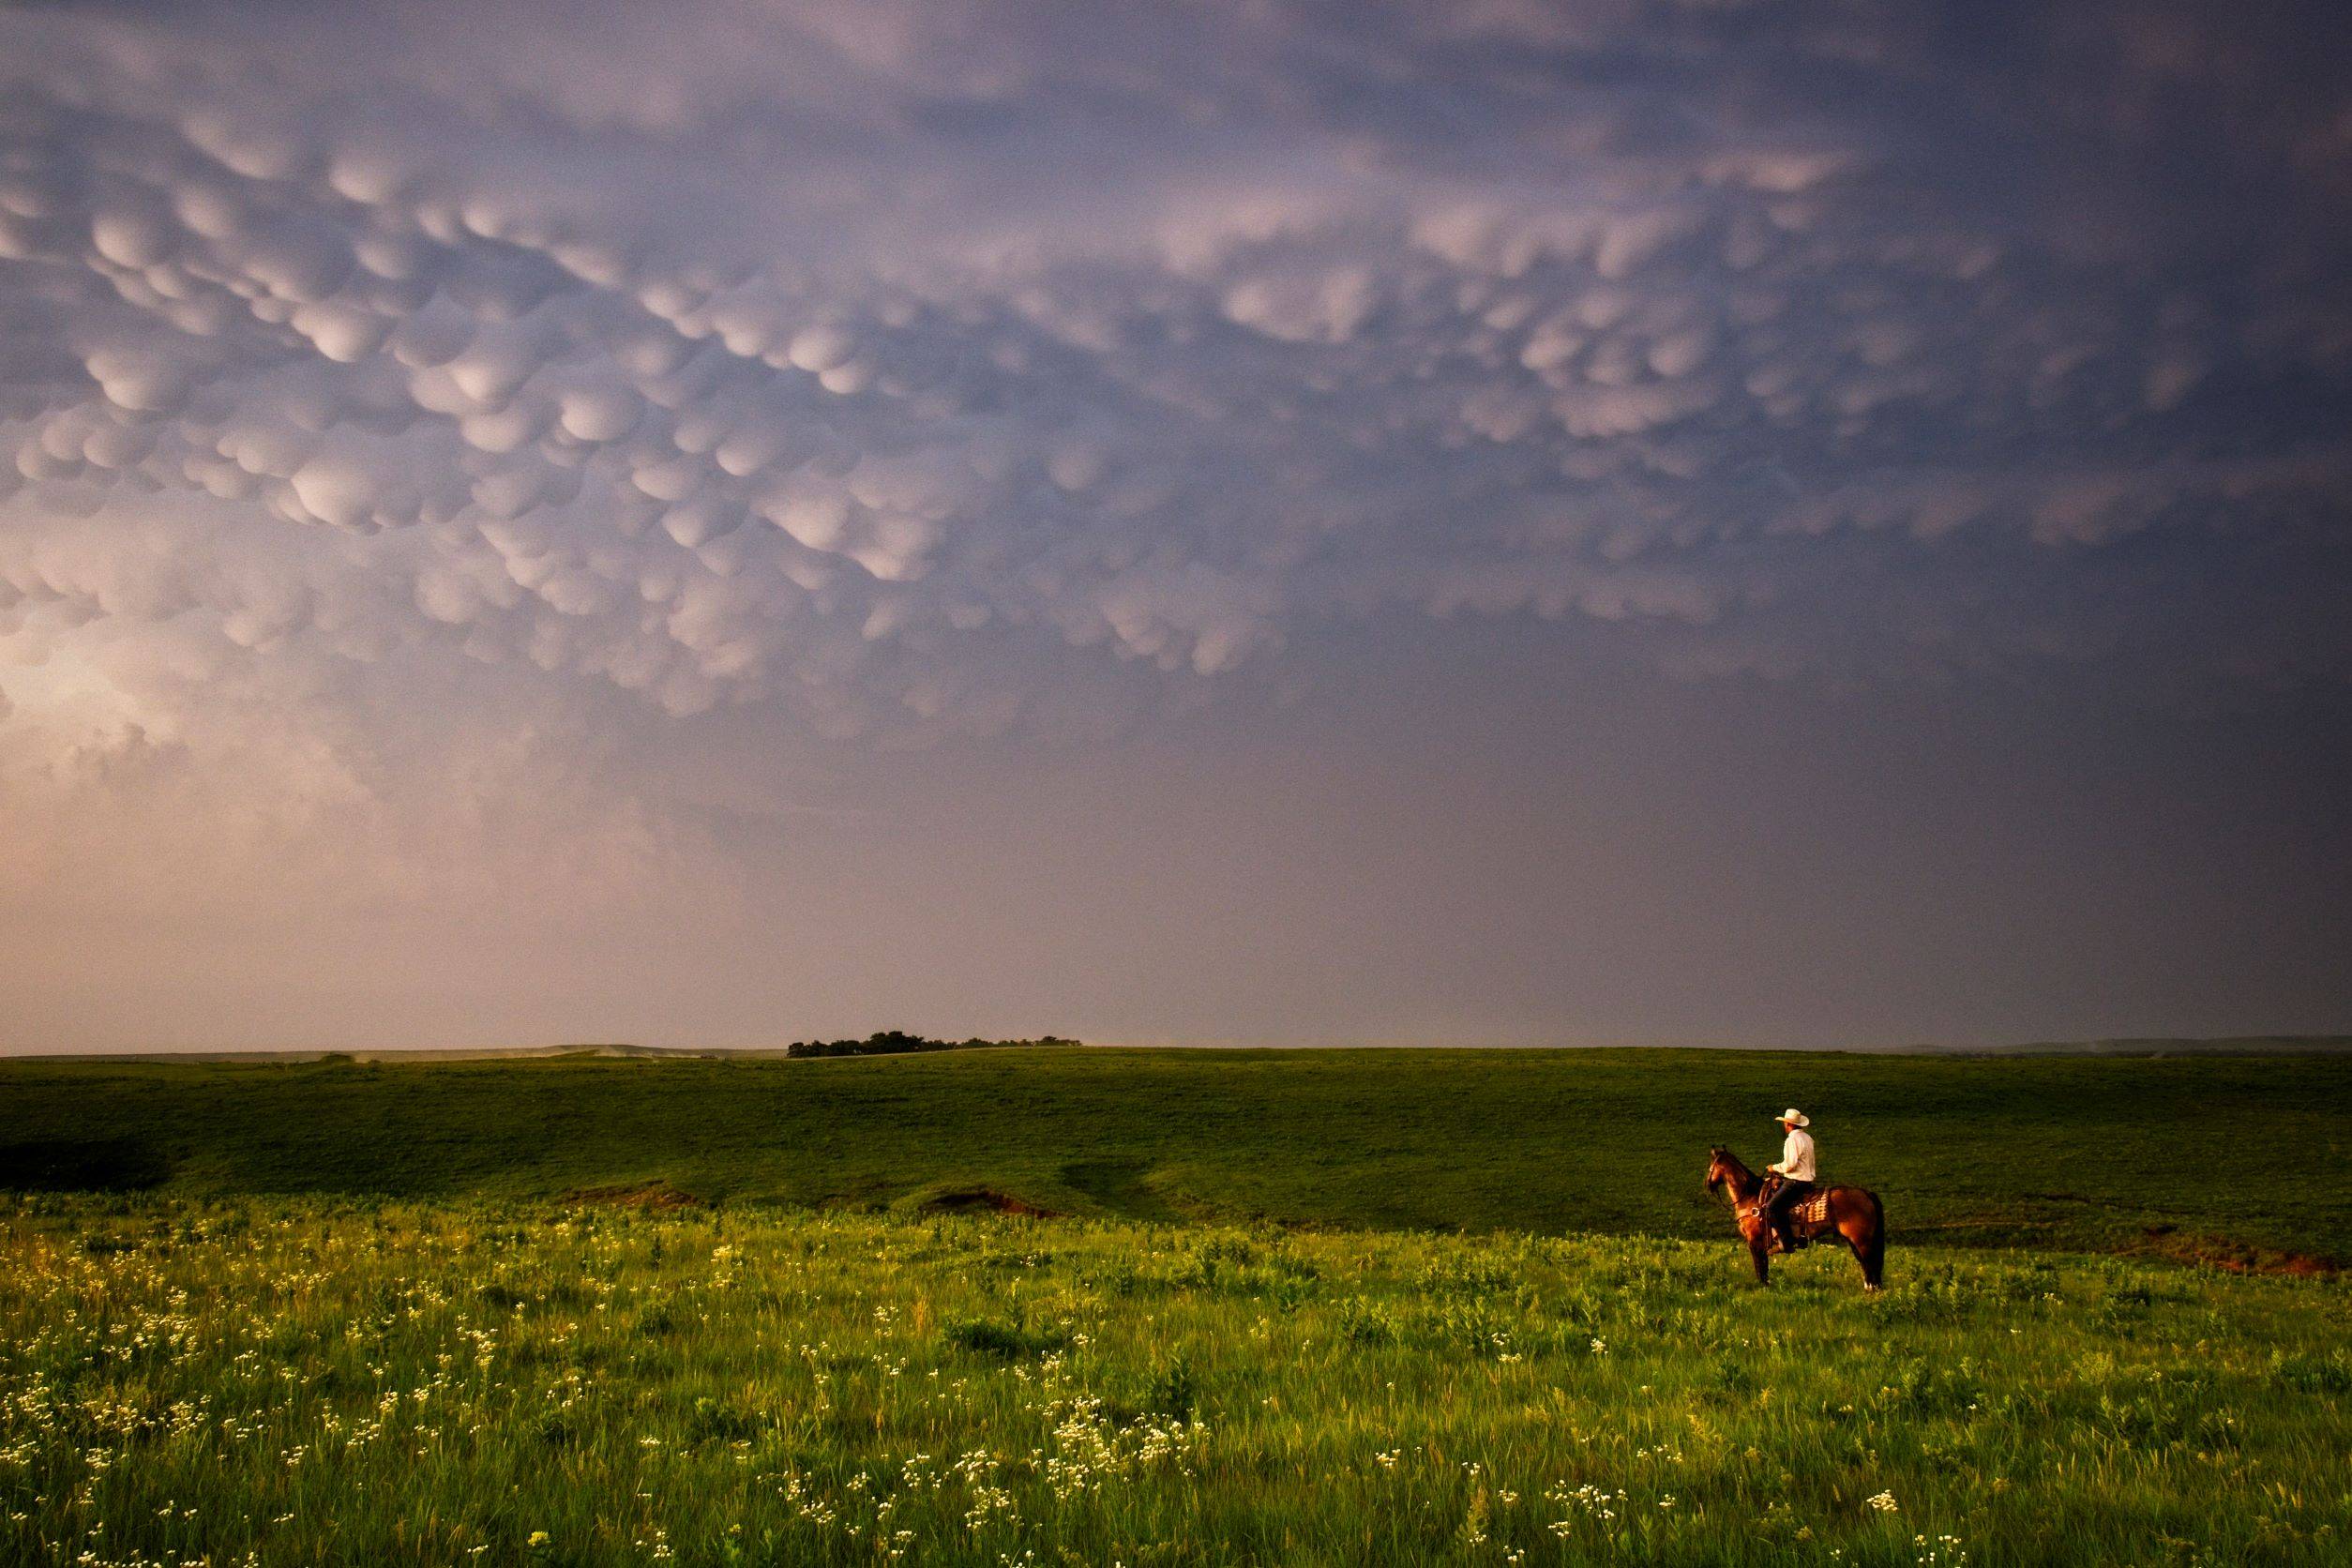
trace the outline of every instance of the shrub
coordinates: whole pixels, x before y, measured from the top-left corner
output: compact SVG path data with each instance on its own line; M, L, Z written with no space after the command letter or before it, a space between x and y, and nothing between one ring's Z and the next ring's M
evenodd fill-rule
M1243 1237L1229 1235L1216 1235L1206 1239L1197 1250L1196 1256L1205 1263L1225 1263L1240 1267L1256 1263L1259 1259L1258 1249Z
M2352 1392L2352 1355L2340 1348L2324 1358L2297 1353L2292 1355L2274 1351L2271 1358L2271 1377L2282 1385L2301 1393L2333 1395Z
M1495 1259L1450 1257L1441 1261L1433 1261L1423 1268L1414 1283L1423 1294L1481 1297L1515 1292L1519 1279L1515 1272Z
M1197 1376L1189 1360L1180 1354L1164 1366L1155 1370L1144 1393L1141 1405L1146 1413L1164 1415L1181 1421L1189 1421L1197 1403L1199 1392Z
M698 1440L732 1440L753 1437L761 1430L761 1424L755 1418L708 1396L695 1399L690 1427L691 1435Z
M1338 1316L1339 1332L1344 1341L1360 1348L1379 1348L1395 1345L1399 1336L1394 1315L1386 1308L1360 1298L1352 1298L1341 1304Z
M948 1344L963 1350L1008 1361L1065 1349L1069 1337L1058 1329L1030 1330L1019 1322L983 1318L975 1318L950 1322L942 1334Z

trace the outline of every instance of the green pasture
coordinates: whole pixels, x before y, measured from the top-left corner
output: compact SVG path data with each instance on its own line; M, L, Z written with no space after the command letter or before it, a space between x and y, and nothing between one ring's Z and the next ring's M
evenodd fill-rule
M0 1560L103 1568L448 1564L2324 1564L2352 1557L2352 1290L2335 1276L2243 1276L2158 1261L1987 1249L1907 1254L1883 1297L1860 1294L1849 1259L1807 1253L1759 1292L1729 1243L1320 1230L730 1207L663 1212L514 1199L381 1203L324 1197L195 1199L156 1195L0 1199ZM574 1087L608 1081L562 1069L531 1080Z
M702 1199L910 1212L946 1196L1081 1217L1274 1223L1364 1229L1716 1237L1726 1222L1699 1186L1709 1146L1719 1140L1759 1166L1777 1153L1772 1113L1794 1102L1815 1115L1827 1175L1872 1186L1887 1204L1898 1274L1906 1248L1959 1244L2144 1251L2276 1264L2284 1253L2352 1260L2352 1055L1979 1058L1684 1051L1152 1051L1061 1048L820 1061L552 1059L401 1063L123 1063L0 1061L0 1188L144 1190L188 1198L295 1194L542 1199L611 1188L655 1187Z

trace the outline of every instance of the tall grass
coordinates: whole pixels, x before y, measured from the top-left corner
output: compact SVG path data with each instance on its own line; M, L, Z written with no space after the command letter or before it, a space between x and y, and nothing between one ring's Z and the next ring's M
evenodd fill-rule
M70 1564L1107 1563L2234 1563L2344 1562L2352 1521L2352 1293L2338 1280L2245 1278L2101 1258L1897 1254L1885 1297L1861 1296L1849 1259L1809 1253L1758 1292L1731 1244L1259 1232L1106 1224L746 1212L52 1198L0 1209L0 1561Z

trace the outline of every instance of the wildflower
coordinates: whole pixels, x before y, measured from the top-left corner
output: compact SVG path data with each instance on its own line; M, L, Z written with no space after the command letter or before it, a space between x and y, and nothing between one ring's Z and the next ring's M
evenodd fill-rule
M552 1538L546 1530L537 1530L531 1532L526 1543L528 1547L536 1548L548 1545Z
M1899 1512L1899 1506L1891 1489L1882 1491L1867 1500L1867 1506L1882 1514L1892 1515Z

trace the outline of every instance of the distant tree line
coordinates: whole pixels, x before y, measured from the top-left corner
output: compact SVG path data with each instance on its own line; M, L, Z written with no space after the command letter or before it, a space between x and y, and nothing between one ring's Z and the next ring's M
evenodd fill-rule
M788 1057L830 1057L877 1055L944 1050L1033 1047L1074 1047L1082 1043L1075 1039L1056 1036L995 1040L973 1037L959 1041L939 1040L897 1031L882 1031L862 1039L839 1039L828 1041L793 1041L784 1050Z

